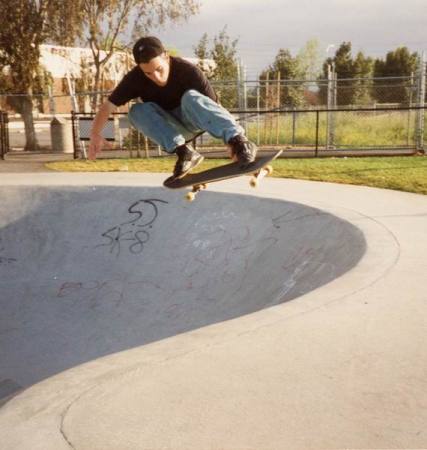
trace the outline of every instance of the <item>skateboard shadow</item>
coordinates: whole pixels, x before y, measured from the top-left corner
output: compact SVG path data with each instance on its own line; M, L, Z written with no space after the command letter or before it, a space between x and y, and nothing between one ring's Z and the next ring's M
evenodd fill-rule
M118 187L76 188L54 188L4 187L0 207L0 355L0 385L14 386L11 392L0 392L0 397L83 363L114 353L133 348L209 325L235 318L295 299L337 278L356 265L367 249L363 233L350 223L323 211L299 204L271 199L207 192L194 203L189 204L182 200L182 193L158 188L122 188Z

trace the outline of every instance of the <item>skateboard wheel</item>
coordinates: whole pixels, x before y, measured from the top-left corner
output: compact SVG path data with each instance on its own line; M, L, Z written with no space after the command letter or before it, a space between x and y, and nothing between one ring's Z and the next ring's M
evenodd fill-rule
M259 184L259 181L258 180L255 176L251 178L250 182L250 186L254 188L257 188Z
M193 192L188 192L186 195L186 200L190 202L194 201L195 197L195 193Z
M269 165L265 167L265 169L267 173L267 175L271 175L273 172L273 167L270 165Z
M202 188L200 189L207 189L207 184L205 183L203 185L202 183L200 187Z

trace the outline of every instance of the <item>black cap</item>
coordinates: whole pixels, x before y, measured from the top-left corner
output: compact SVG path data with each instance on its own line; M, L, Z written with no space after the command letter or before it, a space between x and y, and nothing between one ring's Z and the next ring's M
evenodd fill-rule
M144 63L148 63L152 59L160 55L165 52L163 45L159 39L155 37L149 36L138 39L133 48L133 54L136 64Z

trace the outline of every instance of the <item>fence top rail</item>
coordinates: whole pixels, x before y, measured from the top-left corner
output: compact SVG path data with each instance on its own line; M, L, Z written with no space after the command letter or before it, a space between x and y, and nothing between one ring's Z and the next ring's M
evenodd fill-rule
M378 107L370 108L366 107L356 108L352 107L342 108L330 108L332 109L322 108L303 109L293 108L267 109L230 109L230 112L234 114L258 114L281 113L317 113L340 112L382 112L405 111L411 111L426 110L427 106L417 106L402 107ZM71 117L94 117L97 112L81 112L71 111ZM113 112L111 116L120 116L127 115L127 112Z
M374 77L366 77L344 78L337 78L337 80L342 81L373 81L396 80L401 80L410 81L415 78L410 76ZM292 79L280 78L280 81L286 82L299 83L320 83L324 82L327 83L331 81L326 78L314 79ZM272 78L268 80L264 79L250 79L240 80L240 82L253 83L277 83L278 79L276 78ZM223 80L210 80L210 84L232 83L236 84L238 80L232 79L225 79Z
M256 113L262 114L275 113L310 113L323 112L321 113L330 112L358 112L399 111L422 110L426 110L427 106L417 106L413 106L401 107L375 107L371 108L363 107L359 108L355 107L339 108L313 108L309 109L287 108L265 109L249 109L245 110L237 109L230 109L230 113L231 112L235 114Z

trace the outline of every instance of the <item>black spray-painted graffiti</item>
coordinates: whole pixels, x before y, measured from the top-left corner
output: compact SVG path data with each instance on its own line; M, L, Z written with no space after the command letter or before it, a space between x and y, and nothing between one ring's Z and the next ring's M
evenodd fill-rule
M158 217L159 212L157 204L166 204L169 202L159 199L142 199L131 205L128 209L128 214L133 215L132 219L115 226L102 233L102 237L109 241L95 247L109 247L110 253L115 254L118 258L125 244L128 249L131 254L139 254L143 251L144 247L150 239L150 235L149 231L153 226Z
M2 238L0 238L0 266L3 265L9 265L17 262L17 259L13 258L7 257L2 256L1 253L3 253L5 249L2 244Z

